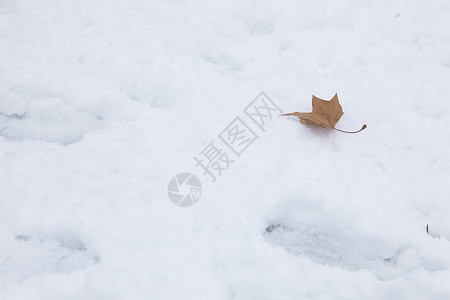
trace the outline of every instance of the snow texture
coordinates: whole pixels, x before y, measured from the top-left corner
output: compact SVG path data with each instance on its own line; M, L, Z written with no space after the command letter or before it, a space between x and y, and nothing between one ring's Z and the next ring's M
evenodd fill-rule
M189 299L283 300L314 299L450 299L450 134L450 5L448 1L402 0L203 1L86 0L74 1L0 0L0 299L92 300ZM284 112L311 111L311 95L328 100L337 92L345 113L336 127L345 130L358 130L365 122L369 128L355 135L301 125L293 118L273 118L265 131L257 131L258 137L214 183L193 160L212 140L219 144L218 134L263 90ZM168 199L167 186L174 174L191 172L201 180L203 188L200 200L191 207L177 207Z

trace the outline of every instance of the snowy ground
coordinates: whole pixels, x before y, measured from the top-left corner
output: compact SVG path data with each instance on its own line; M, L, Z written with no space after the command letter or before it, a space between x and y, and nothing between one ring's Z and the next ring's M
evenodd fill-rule
M450 5L448 1L330 1L144 1L92 0L72 1L0 0L0 299L159 299L274 299L450 299L450 149ZM328 100L337 92L345 112L337 127L356 131L365 122L369 128L356 135L307 127L290 118L276 118L214 184L195 164L194 158L263 90L284 112L311 111L311 94ZM166 186L175 173L192 172L203 182L203 193L199 202L188 208L176 207L168 198Z

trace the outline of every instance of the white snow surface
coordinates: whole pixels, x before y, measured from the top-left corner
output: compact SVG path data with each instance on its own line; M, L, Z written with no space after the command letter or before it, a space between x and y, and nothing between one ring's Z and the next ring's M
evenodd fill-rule
M0 0L0 299L103 299L107 300L174 299L277 299L450 299L450 4L447 0L341 1L322 0L282 1L204 1L84 0L74 1ZM262 90L286 112L311 110L311 94L328 100L337 92L345 113L336 127L346 130L358 130L365 122L369 128L355 135L301 125L293 118L274 118L266 130L213 184L193 160ZM168 180L181 171L194 173L203 183L203 194L197 204L186 208L176 207L167 196Z

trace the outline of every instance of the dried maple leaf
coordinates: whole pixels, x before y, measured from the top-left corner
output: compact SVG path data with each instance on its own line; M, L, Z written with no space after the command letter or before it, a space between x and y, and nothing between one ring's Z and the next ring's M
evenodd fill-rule
M337 94L335 94L331 100L327 101L316 97L317 96L312 95L312 105L313 109L311 113L302 113L296 112L292 113L282 114L282 116L296 116L300 118L300 123L308 125L320 126L329 129L333 129L341 132L350 133L357 133L363 130L367 127L365 123L360 130L352 132L342 130L335 128L336 123L337 123L343 114L342 108L339 102Z

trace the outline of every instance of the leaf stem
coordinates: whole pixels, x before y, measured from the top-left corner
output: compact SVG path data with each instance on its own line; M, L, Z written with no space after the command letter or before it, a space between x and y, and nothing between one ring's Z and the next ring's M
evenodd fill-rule
M347 133L352 133L350 134L358 133L367 128L367 126L365 123L360 130L356 131L351 131L353 132L341 130L336 128L332 128L340 132Z

